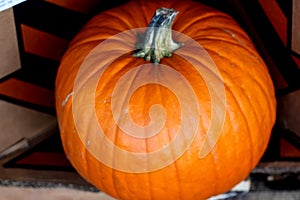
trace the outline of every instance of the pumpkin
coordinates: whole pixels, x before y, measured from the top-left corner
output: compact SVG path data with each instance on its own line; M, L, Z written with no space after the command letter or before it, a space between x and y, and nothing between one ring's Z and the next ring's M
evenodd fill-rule
M273 85L266 66L248 36L230 16L213 8L191 1L150 1L135 0L103 12L93 17L70 43L61 61L56 80L56 109L62 142L67 158L82 177L102 191L117 199L204 199L227 191L246 177L257 164L265 151L275 119L276 104Z

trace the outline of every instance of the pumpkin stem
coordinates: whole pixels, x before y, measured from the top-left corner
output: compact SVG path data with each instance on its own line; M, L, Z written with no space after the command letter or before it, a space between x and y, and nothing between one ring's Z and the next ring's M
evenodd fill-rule
M156 12L151 21L148 27L145 35L144 40L141 44L137 44L137 46L140 46L140 49L132 55L140 58L144 58L145 60L150 61L154 63L159 63L161 59L165 56L166 57L171 57L173 52L174 51L183 45L183 43L177 43L172 40L172 30L171 30L175 17L179 13L172 8L168 9L163 7L156 10Z

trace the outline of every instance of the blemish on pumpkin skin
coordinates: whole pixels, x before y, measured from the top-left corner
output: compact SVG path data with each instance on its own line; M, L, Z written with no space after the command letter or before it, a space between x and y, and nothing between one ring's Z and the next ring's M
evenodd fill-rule
M108 98L104 99L103 102L105 104L110 103L111 102L111 98L112 94L108 95Z
M63 100L61 105L63 106L61 107L64 107L70 98L74 93L73 91L67 95L64 100Z
M105 99L104 98L103 103L106 104L111 102L111 99L109 98Z
M244 45L244 43L235 35L237 34L235 34L231 31L227 29L222 29L223 31L227 33L233 38L240 44Z
M91 141L89 139L86 144L88 147L91 143Z

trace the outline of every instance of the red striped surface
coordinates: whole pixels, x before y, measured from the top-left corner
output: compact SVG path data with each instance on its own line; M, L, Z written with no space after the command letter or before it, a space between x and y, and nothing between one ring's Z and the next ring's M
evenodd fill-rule
M277 3L276 0L259 0L259 2L265 13L268 17L274 28L284 44L287 46L288 42L287 40L288 38L288 21L286 17ZM300 60L299 58L292 55L291 55L294 60L299 68L300 68Z
M12 78L0 83L0 94L8 97L27 102L35 104L42 106L50 107L54 108L54 92L51 90L45 89L41 87L28 83Z
M287 158L298 158L296 157L300 158L300 150L295 147L291 144L286 141L287 140L281 139L280 142L280 157Z
M68 41L24 24L20 25L21 30L23 45L25 52L49 59L59 61L61 58L67 45ZM11 98L38 105L53 108L55 107L54 102L54 91L13 78L0 82L0 94ZM280 7L275 0L258 0L283 43L287 45L288 22ZM18 161L18 164L46 165L57 166L70 166L63 154L50 152L34 152L33 154ZM100 4L101 0L44 0L50 3L81 13L89 13L94 10L96 6ZM283 157L300 157L300 151L284 140L280 140L280 155ZM278 69L274 68L271 71L276 81L276 88L279 89L284 88L288 86ZM300 68L300 59L296 57L292 56L299 68Z
M70 167L71 165L63 153L49 152L34 152L30 154L30 155L20 159L15 162L15 164L20 165L26 165L45 166L64 167Z
M271 75L274 80L273 80L276 91L277 90L283 89L288 87L288 85L286 81L280 72L275 66L277 65L273 64L268 66L269 68L269 70ZM274 61L270 61L268 62L272 62Z
M265 14L267 15L271 22L273 26L277 32L280 37L282 41L286 46L287 42L287 20L281 9L277 3L276 0L259 0L260 4L264 10Z
M95 6L100 5L98 4L102 1L100 0L45 0L47 1L63 7L79 12L85 13L89 13L93 10Z
M58 37L54 36L50 34L33 28L25 25L21 24L22 35L25 52L34 54L43 57L59 61L61 58L66 48L68 42Z

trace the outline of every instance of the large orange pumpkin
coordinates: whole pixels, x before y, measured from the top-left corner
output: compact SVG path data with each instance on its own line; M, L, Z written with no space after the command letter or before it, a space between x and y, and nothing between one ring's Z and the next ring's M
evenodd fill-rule
M149 1L136 0L101 13L90 20L70 44L61 62L56 81L56 106L62 142L67 156L80 175L104 192L118 199L203 199L229 190L248 175L258 162L266 148L275 119L275 106L274 88L266 67L249 38L231 17L214 9L193 1ZM135 47L143 39L140 48L138 52ZM151 22L149 29L139 29L147 26ZM150 64L149 59L155 62Z

